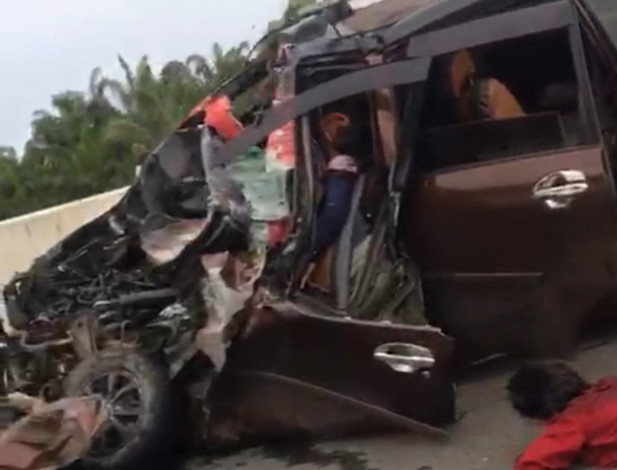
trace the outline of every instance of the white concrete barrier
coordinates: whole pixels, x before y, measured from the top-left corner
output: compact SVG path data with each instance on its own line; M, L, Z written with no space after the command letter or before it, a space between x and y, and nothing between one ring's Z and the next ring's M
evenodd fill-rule
M35 258L43 253L63 238L85 223L96 217L111 207L120 200L127 188L123 188L53 207L0 222L0 284L6 283L17 272L26 270Z

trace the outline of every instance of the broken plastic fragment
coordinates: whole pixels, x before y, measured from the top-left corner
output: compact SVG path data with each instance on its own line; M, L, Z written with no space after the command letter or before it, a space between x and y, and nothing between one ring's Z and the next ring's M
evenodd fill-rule
M222 370L226 359L226 351L229 340L225 334L225 329L236 315L245 307L254 294L254 287L264 268L265 262L265 252L258 250L234 255L227 253L220 253L202 256L202 264L206 270L208 276L204 279L202 293L208 315L206 325L197 332L195 340L198 348L211 359L217 371Z
M84 456L89 450L93 437L106 419L107 415L100 397L90 397L68 398L49 404L34 406L31 413L7 429L0 437L0 468L7 470L33 470L54 469L68 465Z

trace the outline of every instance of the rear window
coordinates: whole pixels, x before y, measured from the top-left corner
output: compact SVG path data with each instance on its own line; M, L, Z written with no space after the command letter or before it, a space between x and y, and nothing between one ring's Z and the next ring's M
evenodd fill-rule
M580 111L580 95L568 31L564 29L489 44L435 58L429 81L416 149L416 163L421 171L428 172L445 168L574 147L584 143L585 136Z

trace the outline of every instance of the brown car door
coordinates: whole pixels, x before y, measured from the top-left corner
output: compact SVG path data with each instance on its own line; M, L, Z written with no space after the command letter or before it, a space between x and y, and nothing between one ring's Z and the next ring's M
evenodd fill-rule
M453 421L455 414L455 400L451 367L453 348L453 341L436 329L372 322L364 322L312 314L301 310L294 305L285 303L252 313L245 327L231 347L226 370L226 375L251 377L255 382L269 384L281 402L284 397L303 395L353 410L383 425L390 425L400 429L435 433L424 424L440 426ZM238 382L235 393L239 396L251 394L251 389L243 393L236 390L244 384ZM295 419L300 419L304 411L300 406ZM271 400L272 396L261 399Z
M431 155L431 167L422 169L411 184L401 222L405 230L407 247L422 267L427 306L436 323L455 339L461 351L475 358L497 353L544 354L562 354L572 348L586 316L614 283L617 225L613 177L598 133L597 120L576 12L568 1L554 3L493 17L413 39L418 50L437 55L456 51L467 46L494 45L495 50L507 42L493 44L498 30L502 40L528 39L532 26L538 42L543 40L542 30L561 35L573 62L573 79L578 85L578 101L572 111L530 111L523 117L463 123L424 131L425 145L416 159ZM446 44L443 50L430 49L440 44Z
M231 408L244 410L240 419L246 421L256 408L246 404L255 399L251 390L259 390L261 403L271 402L274 396L281 407L303 394L370 417L377 422L407 429L430 431L429 425L441 425L454 420L454 391L450 367L453 349L453 342L437 329L352 320L330 313L303 309L292 303L284 303L251 313L231 346L225 372L217 389L223 391L217 395ZM429 59L419 59L374 66L345 74L306 91L266 115L259 127L248 130L222 152L235 152L258 141L290 119L298 119L313 109L345 97L400 85L411 85L426 80L430 64ZM301 420L300 415L308 409L299 405L288 411L291 415L281 419L286 422ZM320 422L327 421L328 416L310 416Z
M559 334L569 320L567 306L581 308L589 305L611 282L609 267L617 235L615 223L615 204L605 167L601 148L597 146L443 171L421 177L415 183L414 201L408 208L406 224L411 235L413 250L423 270L428 306L463 349L468 348L481 355L504 352L521 351L521 347L532 346L533 329L543 324L542 319L554 313L562 316L556 324L546 323L539 333L547 344L560 341ZM547 303L547 296L558 296L554 303ZM585 313L578 309L573 315Z

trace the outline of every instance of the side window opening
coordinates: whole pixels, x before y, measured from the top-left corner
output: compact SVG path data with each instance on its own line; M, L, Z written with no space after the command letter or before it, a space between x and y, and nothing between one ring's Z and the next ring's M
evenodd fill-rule
M353 290L354 282L360 279L360 275L364 267L362 261L366 259L366 253L380 206L387 187L387 161L384 154L377 125L376 108L380 98L375 90L334 101L309 113L311 138L313 142L311 158L316 177L316 206L318 214L324 202L325 181L328 162L335 152L352 156L357 163L359 173L352 198L350 212L346 218L345 228L336 242L317 256L308 271L300 274L305 280L302 290L309 292L312 302L318 300L323 304L335 308L344 309L349 295L341 294L341 280L337 273L341 255L348 251L351 258L349 277L349 288ZM324 135L323 120L333 113L344 113L349 119L351 124L341 148L333 149ZM313 87L338 75L331 69L321 73L315 72L301 81L302 86Z
M324 203L325 189L329 161L338 154L351 156L358 167L359 177L357 181L350 212L345 219L352 222L351 245L353 250L371 231L369 214L372 196L371 185L367 184L374 181L378 167L374 153L374 136L371 124L372 118L369 94L360 94L336 101L313 111L310 116L313 145L312 159L316 174L316 204L318 215ZM312 273L307 279L307 288L313 290L313 294L317 296L321 291L325 296L322 301L329 304L333 302L328 298L335 293L334 271L337 260L337 254L341 238L316 258ZM348 117L350 123L347 133L334 148L325 133L324 124L333 113L342 113ZM316 226L316 232L320 232L320 227ZM319 225L319 215L316 221ZM360 200L355 200L360 195Z
M562 29L489 44L436 58L431 69L425 104L421 115L420 132L416 150L416 164L420 171L427 172L445 168L525 155L577 146L583 143L582 127L579 110L579 93L568 29Z
M333 207L338 211L334 217L330 211L328 220L336 220L337 236L328 236L323 246L334 255L328 274L330 282L325 285L328 291L319 303L320 312L339 314L343 312L354 313L360 306L371 315L376 311L364 309L364 297L370 293L359 286L370 285L376 276L383 274L389 276L379 295L391 296L391 277L399 285L408 273L402 269L396 269L383 242L385 230L371 230L379 225L365 218L356 230L356 221L366 215L361 199L369 193L382 202L380 209L387 209L390 199L386 197L389 171L398 154L386 160L382 142L391 136L391 143L396 141L396 132L400 129L395 114L399 107L392 104L392 88L404 83L417 83L425 79L432 59L422 58L375 65L360 64L350 72L349 66L337 74L334 66L330 66L323 80L308 84L302 68L297 63L289 102L283 99L254 126L246 129L237 137L225 143L213 155L213 163L226 164L228 172L234 170L247 175L248 151L262 152L255 148L258 141L266 136L270 137L265 154L271 157L286 145L297 158L289 158L294 178L293 199L301 202L292 214L291 228L286 237L290 244L281 246L286 256L283 261L291 261L286 286L296 297L299 303L311 304L322 298L318 295L303 295L311 274L308 264L315 264L318 253L306 245L314 237L316 213L319 205ZM360 161L361 173L337 167L332 169L338 179L353 182L334 189L329 194L353 195L351 203L324 205L316 189L324 183L313 177L313 144L318 136L314 123L339 107L356 126L348 143L349 150L337 150L342 156L351 153ZM271 143L284 127L292 129L292 138L273 148ZM383 191L371 184L370 178L374 175L383 182ZM388 210L378 210L379 220L387 221ZM375 117L376 109L389 116L380 120ZM298 187L305 189L306 197L299 198ZM258 183L255 179L246 177L247 184ZM338 232L339 221L345 221L342 230ZM376 133L376 122L385 126L379 126ZM379 168L387 170L380 175ZM386 96L376 97L380 92Z
M346 114L349 118L351 123L349 135L347 135L341 152L350 154L357 160L361 173L366 174L373 173L379 164L378 146L379 142L373 126L374 119L373 98L371 92L355 95L329 103L308 113L312 144L311 158L318 189L328 160L327 147L320 125L321 119L328 114L338 112ZM327 67L304 72L299 80L300 91L311 88L345 74L364 67L363 63L354 66L338 67ZM318 203L321 195L319 190L317 195Z
M308 114L311 144L311 161L318 189L328 160L327 147L320 125L321 119L328 114L338 112L346 114L349 118L352 125L351 130L341 151L350 154L357 160L362 172L369 172L375 162L374 148L376 143L371 124L372 120L371 98L370 93L363 93L332 102L319 108L315 109ZM359 63L352 67L327 67L304 72L298 80L299 90L305 90L319 85L354 70L362 68ZM320 191L317 191L317 204L321 195Z

